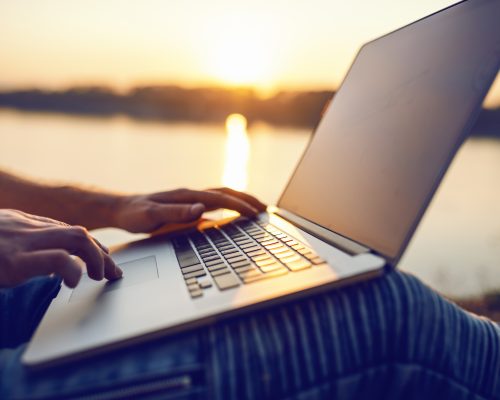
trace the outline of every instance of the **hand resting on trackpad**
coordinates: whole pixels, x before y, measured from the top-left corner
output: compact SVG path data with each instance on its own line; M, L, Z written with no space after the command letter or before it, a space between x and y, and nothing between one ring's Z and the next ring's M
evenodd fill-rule
M117 265L123 270L123 277L115 281L110 281L106 282L93 280L89 278L87 274L83 274L80 283L73 291L69 300L71 302L83 299L91 294L100 295L115 290L134 285L139 284L155 279L159 278L155 256L149 256L142 258L122 263Z

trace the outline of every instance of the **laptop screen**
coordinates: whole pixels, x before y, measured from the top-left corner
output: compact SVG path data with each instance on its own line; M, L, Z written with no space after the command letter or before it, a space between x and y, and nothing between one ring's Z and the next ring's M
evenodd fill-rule
M397 258L404 249L458 147L474 119L478 109L499 69L500 57L500 2L496 0L472 0L458 4L367 44L361 49L342 85L327 109L309 145L282 196L278 206L339 234L373 249L390 258Z

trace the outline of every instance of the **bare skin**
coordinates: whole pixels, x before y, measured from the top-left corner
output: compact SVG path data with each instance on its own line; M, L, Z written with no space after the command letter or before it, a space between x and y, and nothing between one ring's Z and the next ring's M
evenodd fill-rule
M115 214L115 226L133 232L150 232L170 223L187 223L192 222L200 218L203 212L222 208L231 209L250 217L266 209L265 205L250 195L227 188L220 188L201 191L185 189L180 189L146 195L124 196L118 203L118 208Z
M16 210L2 209L0 213L0 287L8 287L17 285L35 276L40 275L56 274L62 277L67 286L74 287L78 284L82 274L81 266L69 255L78 255L87 265L88 276L98 281L105 277L110 280L119 278L122 273L109 256L107 249L90 236L85 228L78 226L71 226L58 221L43 217L36 216Z
M252 196L226 188L221 188L199 191L184 189L141 195L122 195L67 186L53 186L40 184L0 171L0 287L11 287L19 284L34 276L56 274L62 277L67 286L75 288L81 277L82 269L71 255L77 255L86 263L89 277L96 280L108 279L112 280L121 277L122 273L108 254L108 250L89 234L87 229L114 227L133 232L151 232L168 224L190 223L199 219L203 212L223 208L231 209L247 216L253 216L267 207Z

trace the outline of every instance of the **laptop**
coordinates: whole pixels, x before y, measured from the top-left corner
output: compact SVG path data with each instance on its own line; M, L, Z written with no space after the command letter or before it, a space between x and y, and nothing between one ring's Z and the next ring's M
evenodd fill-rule
M382 275L396 266L454 155L469 133L480 110L482 102L499 70L500 62L500 6L499 0L466 0L368 43L361 48L340 88L326 109L309 144L276 205L252 219L241 218L207 225L186 231L157 236L127 244L113 251L111 256L124 271L124 278L115 282L95 282L84 276L75 290L63 286L49 308L21 358L26 367L39 368L76 360L120 347L207 324L219 319Z

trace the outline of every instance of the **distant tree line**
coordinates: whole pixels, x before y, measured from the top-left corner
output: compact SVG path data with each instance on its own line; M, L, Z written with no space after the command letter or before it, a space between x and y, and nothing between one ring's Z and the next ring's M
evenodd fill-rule
M209 88L185 88L174 86L150 86L134 88L124 95L107 88L99 87L80 87L61 91L33 90L20 90L0 93L0 107L9 107L23 110L57 112L106 116L121 114L138 119L157 120L211 122L221 122L231 113L241 113L251 122L259 120L272 124L305 127L312 127L316 125L324 109L334 94L332 91L282 91L269 98L261 98L251 89ZM493 110L483 110L480 117L475 131L485 135L500 136L500 108Z
M324 106L332 96L333 92L326 91L314 92L281 92L270 98L262 99L252 89L200 88L190 89L173 86L162 86L160 87L142 87L134 88L126 94L120 94L108 89L99 87L73 88L63 91L25 90L0 93L0 106L35 111L54 111L68 113L96 115L104 116L122 114L139 119L174 120L213 122L224 121L229 113L242 113L250 122L259 120L278 125L314 126Z

